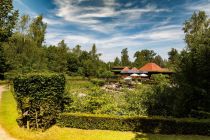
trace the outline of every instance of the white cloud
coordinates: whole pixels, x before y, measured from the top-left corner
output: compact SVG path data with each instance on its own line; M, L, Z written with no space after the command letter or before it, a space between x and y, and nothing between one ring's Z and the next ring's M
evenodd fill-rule
M43 22L47 23L47 25L62 25L65 23L61 20L60 20L49 18L44 17L43 20Z
M167 59L167 53L172 47L179 48L183 48L184 44L183 40L184 36L183 32L181 30L179 25L171 25L167 26L163 26L139 33L130 35L121 34L115 35L105 38L100 38L97 36L91 36L87 34L78 34L76 35L68 32L62 31L51 31L47 33L47 38L48 44L57 44L60 40L64 39L67 44L71 47L73 47L78 44L79 44L84 48L82 49L90 50L91 47L93 43L95 43L99 51L99 52L103 53L102 57L101 58L106 61L111 61L115 58L113 57L119 56L122 49L124 48L128 48L130 53L131 60L133 60L132 58L135 51L143 49L152 49L163 57Z
M193 3L192 3L187 6L187 10L194 11L205 11L209 17L210 15L210 0L206 0L199 2L200 1Z
M145 7L141 8L124 9L120 9L120 4L116 2L114 1L116 0L103 0L104 5L99 7L93 6L86 6L86 7L77 5L84 1L68 0L54 0L54 1L57 6L57 8L55 14L68 22L77 24L84 28L88 28L97 31L105 33L108 33L116 31L116 27L124 27L126 28L132 24L134 26L138 24L139 24L139 20L143 14L148 13L168 12L171 10L160 8L158 8L154 5L146 5ZM111 23L109 22L102 22L100 18L114 18ZM116 10L117 8L121 10Z

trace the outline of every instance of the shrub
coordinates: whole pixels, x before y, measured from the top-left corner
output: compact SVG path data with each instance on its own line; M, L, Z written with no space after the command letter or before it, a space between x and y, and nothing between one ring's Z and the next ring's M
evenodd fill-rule
M104 80L96 79L91 79L91 82L96 85L98 86L102 86L106 83L105 82Z
M130 131L141 132L150 133L171 134L193 134L206 135L210 135L210 124L209 120L199 120L186 118L186 119L165 118L159 117L134 117L120 116L122 117L117 116L101 115L83 114L63 113L59 116L58 121L58 125L65 127L70 127L84 129L100 129L126 131Z
M31 73L33 74L28 74L19 76L14 79L14 84L15 98L17 102L17 105L20 116L17 120L19 125L22 126L29 128L46 129L56 122L56 118L57 114L63 110L64 98L65 79L64 75L60 74L56 74L42 73L43 74Z

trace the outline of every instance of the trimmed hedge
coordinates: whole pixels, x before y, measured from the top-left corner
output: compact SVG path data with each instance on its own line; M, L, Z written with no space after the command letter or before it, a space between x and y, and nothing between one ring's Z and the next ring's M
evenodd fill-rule
M17 102L17 106L19 113L20 117L17 120L19 125L25 127L35 129L33 128L40 129L46 129L50 127L52 125L56 123L56 118L59 113L62 112L63 108L64 96L65 82L65 78L63 74L47 73L30 73L32 74L21 75L15 78L13 82L14 84L14 92L15 98Z
M191 134L206 135L210 135L210 120L185 119L162 118L160 117L132 117L120 116L122 117L116 116L100 115L84 114L66 113L62 113L57 120L58 125L62 127L68 127L84 129L95 129L110 130L127 131L131 131L148 133L169 134Z

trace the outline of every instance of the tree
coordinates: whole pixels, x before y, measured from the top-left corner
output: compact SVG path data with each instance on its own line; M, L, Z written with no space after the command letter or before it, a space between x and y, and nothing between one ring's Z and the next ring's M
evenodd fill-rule
M154 60L154 56L157 54L152 50L151 50L143 49L145 50L137 51L134 55L135 59L134 64L136 67L140 67L149 62L152 62Z
M122 50L121 53L121 62L122 66L129 66L131 64L129 60L129 57L127 48L126 48Z
M67 64L67 69L69 73L70 74L77 73L79 68L79 61L77 55L71 52L72 53L68 53Z
M62 41L58 43L58 46L51 46L47 48L47 54L48 62L48 66L49 70L57 72L66 72L68 65L67 67L68 59L68 48L63 39Z
M30 29L30 34L33 39L36 43L38 47L41 47L43 42L45 38L46 28L47 28L47 24L43 22L43 18L41 15L39 16L34 19L33 20L31 24L30 23L30 27L29 31Z
M169 62L172 67L175 67L179 60L177 59L179 59L179 55L178 51L174 48L172 48L171 51L168 52L169 58L168 57Z
M164 61L160 55L156 55L158 56L155 56L153 62L162 67L164 67L165 66Z
M36 43L33 38L28 34L30 34L29 29L30 24L31 24L29 20L29 16L22 16L19 21L16 27L16 30L10 38L8 38L8 41L3 44L4 53L5 55L5 59L9 67L8 72L10 73L15 72L22 73L34 71L40 71L46 69L46 59L45 52L43 47L38 47Z
M95 44L94 43L90 52L91 55L93 60L96 61L98 61L100 56L101 56L100 52L98 55L97 53L97 49Z
M119 58L117 57L116 57L113 64L115 66L121 66L121 62Z
M8 67L8 66L5 61L6 61L5 58L4 52L2 46L3 43L7 41L10 36L12 35L14 27L18 17L18 11L13 10L12 0L1 0L0 3L0 78L1 80L4 76L4 73L7 71Z
M72 49L72 52L77 55L78 58L80 56L82 52L81 47L80 45L76 45L75 48Z
M180 57L180 61L178 64L176 75L176 80L180 88L181 93L179 95L181 108L180 114L190 114L192 110L210 112L210 106L209 108L210 100L210 80L209 82L210 76L210 47L210 20L207 15L202 11L197 12L199 13L194 13L190 19L186 21L183 29L185 34L186 49L181 52Z

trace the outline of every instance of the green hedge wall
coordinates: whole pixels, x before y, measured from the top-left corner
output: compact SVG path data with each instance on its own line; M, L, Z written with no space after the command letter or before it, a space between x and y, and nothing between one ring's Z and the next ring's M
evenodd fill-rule
M63 109L64 94L65 84L65 79L64 75L60 74L50 73L30 73L32 74L21 75L16 77L13 82L14 84L14 92L15 98L17 102L17 106L19 113L20 117L17 120L19 125L25 127L33 129L35 128L38 129L46 129L50 127L52 125L56 123L56 118L59 112L60 113Z
M206 135L210 135L210 122L209 120L205 120L185 119L178 119L155 117L121 117L102 115L79 114L70 113L61 113L57 121L58 125L62 127L68 127L84 129L97 129L112 130L127 131L131 131L149 133L170 134L191 134Z

